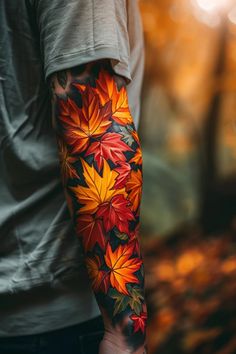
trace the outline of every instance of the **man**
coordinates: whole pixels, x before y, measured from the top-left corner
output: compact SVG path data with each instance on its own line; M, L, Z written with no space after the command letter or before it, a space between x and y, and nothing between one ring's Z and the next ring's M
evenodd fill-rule
M135 127L138 123L140 89L143 67L142 35L137 2L133 0L105 0L101 1L77 0L2 0L0 4L0 141L1 145L0 166L0 191L1 195L0 216L0 354L51 353L98 353L103 354L146 353L145 334L147 316L144 295L143 267L138 240L139 212L142 184L142 155L138 136Z

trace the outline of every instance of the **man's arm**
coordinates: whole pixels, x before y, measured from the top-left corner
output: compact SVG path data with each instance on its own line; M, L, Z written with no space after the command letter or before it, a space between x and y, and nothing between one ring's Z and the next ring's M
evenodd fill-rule
M69 208L72 216L77 234L82 244L91 284L103 317L105 328L105 335L100 347L100 354L146 353L145 337L147 313L144 297L144 269L138 240L139 214L142 186L142 156L139 139L133 123L128 104L125 79L114 74L106 61L100 61L57 73L52 76L51 85L53 94L54 126L58 142L62 176Z

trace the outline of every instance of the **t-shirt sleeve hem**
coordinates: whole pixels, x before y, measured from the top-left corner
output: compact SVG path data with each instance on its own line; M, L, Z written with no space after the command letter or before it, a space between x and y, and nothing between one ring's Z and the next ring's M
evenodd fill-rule
M72 53L68 53L56 56L49 61L45 66L45 79L47 80L51 74L58 71L71 68L72 67L88 63L92 61L103 59L111 59L111 64L115 73L119 75L124 76L129 82L132 80L131 76L131 72L130 68L128 64L125 64L128 62L127 58L122 59L119 54L118 49L110 46L99 46L101 47L92 48L82 51L77 51Z

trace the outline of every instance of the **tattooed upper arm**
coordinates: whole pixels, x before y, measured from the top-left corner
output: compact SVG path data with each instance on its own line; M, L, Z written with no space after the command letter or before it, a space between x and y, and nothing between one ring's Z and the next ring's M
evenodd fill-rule
M99 72L103 69L110 73L113 77L119 90L127 85L127 79L121 76L114 73L109 61L107 60L98 60L100 61L90 62L90 63L78 66L72 68L59 71L51 75L50 81L52 93L59 95L66 94L72 82L74 81L78 82L82 84L89 84L94 86Z

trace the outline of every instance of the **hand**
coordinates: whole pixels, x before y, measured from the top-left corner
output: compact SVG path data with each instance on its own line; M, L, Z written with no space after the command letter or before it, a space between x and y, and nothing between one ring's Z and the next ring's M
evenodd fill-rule
M105 333L103 339L100 344L99 349L99 354L147 354L146 342L142 343L142 339L141 340L140 346L137 341L138 339L140 344L140 339L133 335L133 331L129 331L129 326L130 322L129 322L127 317L123 319L119 326L113 327L107 317L105 312L103 312L103 318L105 319L104 323L105 329ZM126 333L130 333L130 335L124 335L124 328L126 328ZM143 340L145 340L144 336Z

